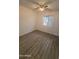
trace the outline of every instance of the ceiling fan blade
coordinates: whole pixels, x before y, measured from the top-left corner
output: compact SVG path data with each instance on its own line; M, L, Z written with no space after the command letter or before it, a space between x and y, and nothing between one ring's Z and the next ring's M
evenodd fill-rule
M45 5L51 4L55 1L57 0L49 0L45 2L44 5Z
M39 10L40 7L38 6L39 7L34 7L33 10Z
M59 9L53 9L47 8L44 10L49 11L59 11Z
M33 8L35 9L39 9L39 7L35 7L37 8Z
M39 3L33 0L25 0L28 2L33 4L40 5Z

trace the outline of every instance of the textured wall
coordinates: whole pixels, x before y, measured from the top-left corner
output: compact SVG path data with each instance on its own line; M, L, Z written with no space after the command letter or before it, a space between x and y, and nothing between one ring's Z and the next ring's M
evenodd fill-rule
M36 29L43 31L48 33L53 34L58 36L59 34L59 12L57 11L53 11L55 12L49 12L39 13L41 12L37 13L38 15L37 14L36 25ZM50 20L50 27L49 24L46 26L43 25L43 16L51 16L52 18L52 20Z
M20 36L30 32L34 30L35 28L34 29L35 23L35 14L33 10L32 12L32 10L21 5L20 4L19 11L19 34Z

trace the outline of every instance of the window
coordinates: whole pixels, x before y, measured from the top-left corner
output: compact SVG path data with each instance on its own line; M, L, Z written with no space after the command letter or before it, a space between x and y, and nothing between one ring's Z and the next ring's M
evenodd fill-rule
M45 26L49 26L47 27L53 26L54 18L51 16L44 16L43 19L43 25Z
M43 25L47 26L46 25L48 24L49 18L48 16L44 16L43 19Z

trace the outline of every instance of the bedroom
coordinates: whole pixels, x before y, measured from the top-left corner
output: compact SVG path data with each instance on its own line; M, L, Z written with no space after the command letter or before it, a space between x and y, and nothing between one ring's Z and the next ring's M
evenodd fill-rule
M19 37L20 35L19 42L19 53L20 51L19 55L20 59L23 59L21 58L26 59L28 58L33 59L58 59L59 54L58 50L59 52L59 1L57 0L37 0L39 1L35 0L20 0L19 5Z

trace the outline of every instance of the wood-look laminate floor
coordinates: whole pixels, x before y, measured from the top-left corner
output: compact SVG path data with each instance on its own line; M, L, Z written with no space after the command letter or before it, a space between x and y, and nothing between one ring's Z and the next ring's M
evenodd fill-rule
M20 55L19 59L58 59L59 53L59 38L53 35L48 34L37 30L35 31L34 31L28 34L21 36L19 42L19 55L20 53L19 57Z

